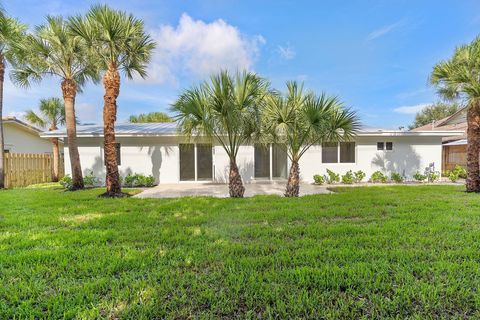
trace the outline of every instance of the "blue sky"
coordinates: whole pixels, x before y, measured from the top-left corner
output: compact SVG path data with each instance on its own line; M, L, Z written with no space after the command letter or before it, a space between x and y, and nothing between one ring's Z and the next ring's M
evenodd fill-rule
M456 46L471 41L480 32L480 2L467 0L407 1L232 1L225 0L172 1L121 0L105 2L116 8L128 11L145 20L147 29L159 44L153 59L148 80L123 80L118 105L118 122L125 121L129 115L153 111L166 111L182 89L200 81L216 70L223 68L232 69L247 68L269 78L275 88L282 90L287 80L303 80L307 88L338 95L346 105L357 110L365 126L391 128L408 125L414 119L414 112L423 105L438 100L434 89L428 83L428 76L435 63L449 57ZM4 6L9 14L32 26L43 23L46 14L67 15L85 12L94 1L42 1L24 0L20 1L4 1ZM59 79L49 79L26 90L16 87L7 80L5 87L4 114L21 116L23 111L37 106L40 98L60 96ZM101 85L87 85L77 99L77 112L82 123L102 123L103 91Z

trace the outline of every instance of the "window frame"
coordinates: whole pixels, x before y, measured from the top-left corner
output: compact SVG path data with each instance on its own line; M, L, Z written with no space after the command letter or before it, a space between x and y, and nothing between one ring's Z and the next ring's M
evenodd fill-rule
M340 163L340 159L339 142L335 143L336 145L336 161L334 162L325 162L324 155L324 144L334 144L334 142L323 142L321 145L321 163L324 164L336 164ZM330 147L328 148L332 148L334 147Z
M179 183L187 183L204 182L215 181L215 161L214 157L215 153L215 144L204 142L206 143L191 143L185 142L178 144L179 152L180 154L180 145L193 145L194 165L194 180L182 180L180 174L181 167L180 162L180 155L178 158L178 179ZM211 154L211 178L207 179L208 178L198 178L198 151L197 146L199 145L205 146L206 145L210 146Z
M377 141L376 144L376 150L379 151L384 151L385 149L385 142L381 141ZM381 144L381 148L379 148L380 146Z
M394 145L392 141L389 141L385 142L385 151L389 152L393 151L394 147ZM389 143L391 146L391 147L389 150L388 145Z
M326 165L333 164L347 165L356 164L357 162L357 151L356 149L357 145L355 141L347 141L343 142L336 142L337 157L336 162L324 162L323 152L324 150L323 144L326 143L331 143L329 142L325 142L320 145L321 147L321 163ZM352 143L353 145L353 162L341 162L341 143Z

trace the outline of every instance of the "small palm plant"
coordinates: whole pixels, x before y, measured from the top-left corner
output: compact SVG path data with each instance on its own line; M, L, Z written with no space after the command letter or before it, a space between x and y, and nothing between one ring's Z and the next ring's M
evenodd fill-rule
M111 197L122 196L120 179L116 154L115 125L117 110L117 101L120 91L120 70L131 80L136 73L143 78L147 76L147 67L156 44L144 30L144 22L125 12L114 10L105 5L98 5L92 7L85 17L79 16L70 19L70 28L72 33L84 39L92 50L93 54L104 72L103 79L104 91L104 108L103 112L104 122L104 152L106 167L106 192L104 196Z
M34 112L33 110L29 110L26 112L25 119L32 124L44 129L48 129L50 131L57 130L59 125L65 125L65 108L63 102L58 98L50 98L48 99L41 99L39 107L39 113ZM51 138L53 149L53 169L52 182L59 182L60 157L59 154L59 138Z
M480 141L480 36L469 44L457 48L454 54L449 60L438 63L433 69L431 76L431 83L437 87L440 95L447 99L462 99L466 100L467 110L467 165L468 172L466 182L466 192L480 192L480 176L479 163Z
M22 42L25 36L26 26L22 24L17 20L9 17L1 10L0 13L0 120L2 119L3 109L3 91L5 70L7 62L13 64L16 58L15 50L13 50L14 44ZM2 121L0 121L0 188L4 188L4 169L3 167L4 163L3 156L4 146L3 125Z
M211 77L210 81L184 91L173 105L171 109L179 123L180 132L189 137L202 135L222 145L230 160L229 177L229 193L231 197L243 197L245 189L238 168L236 159L240 146L252 141L260 133L260 107L268 88L268 82L253 73L238 73L234 76L230 75L227 71L223 71Z
M80 38L70 34L65 20L60 17L47 16L45 24L35 28L35 33L27 36L25 40L15 46L18 60L12 73L12 80L17 84L24 87L29 87L32 82L39 82L49 75L60 79L65 108L65 115L68 147L72 176L72 190L83 189L84 186L77 140L76 131L75 101L77 93L89 79L96 81L98 77L98 72L96 61L89 55L89 51L84 41Z
M269 95L266 100L266 106L263 112L264 133L268 136L270 141L277 143L285 148L291 165L285 193L285 197L295 197L299 196L300 176L299 160L311 146L325 142L348 141L354 136L359 128L359 121L356 114L343 106L341 102L335 97L323 94L319 97L310 92L306 93L303 90L303 84L299 85L295 82L288 82L287 87L287 93L283 95L276 93Z

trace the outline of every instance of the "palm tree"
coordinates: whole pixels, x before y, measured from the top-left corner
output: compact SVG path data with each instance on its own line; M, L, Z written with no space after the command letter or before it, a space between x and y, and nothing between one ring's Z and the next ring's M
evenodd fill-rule
M432 84L436 86L440 95L447 99L455 99L460 98L466 100L467 110L467 167L466 192L480 192L480 175L479 162L480 140L480 37L469 44L460 47L455 50L454 54L449 60L441 62L434 66L430 79Z
M65 125L65 106L59 98L52 98L48 99L44 99L40 100L39 111L40 111L39 115L32 110L28 110L24 118L29 122L42 128L47 129L50 131L57 130L59 125ZM59 152L59 138L52 138L51 140L53 147L53 170L52 181L57 182L59 178L59 169L60 165Z
M70 27L72 32L86 40L104 71L103 82L105 92L104 97L104 153L106 165L106 185L107 189L104 195L109 197L122 196L116 154L115 127L117 108L117 98L120 92L120 70L131 80L136 73L143 78L147 76L146 68L150 60L155 44L149 35L144 32L144 22L130 14L112 9L105 5L99 5L91 8L85 17L78 16L70 19Z
M132 115L130 116L128 121L131 123L144 123L163 122L173 122L174 120L167 114L163 112L152 112L146 114Z
M236 159L240 146L250 142L260 133L260 107L268 88L268 83L253 73L244 72L231 76L227 71L223 71L212 77L210 81L185 91L171 107L178 121L181 132L187 136L202 135L220 143L229 157L230 162L229 179L229 193L231 197L243 197L245 189L238 168Z
M286 95L275 93L268 96L266 100L266 106L263 112L264 133L269 137L270 142L275 142L285 147L291 165L285 193L285 197L298 197L299 193L300 175L299 160L311 146L324 142L332 142L347 141L353 137L359 128L359 121L355 113L345 108L337 98L323 94L319 97L310 92L306 94L303 90L303 84L299 85L295 82L288 82Z
M3 10L0 10L0 188L4 188L4 145L3 124L2 120L3 112L3 91L5 70L7 61L9 63L14 62L15 58L14 50L12 48L13 44L21 42L24 36L25 36L26 26L22 24L17 20L6 16Z
M19 61L12 73L12 81L24 87L29 87L32 82L40 82L45 76L53 76L61 79L61 89L63 96L65 108L65 115L68 147L72 176L72 190L83 189L84 186L76 133L75 100L77 93L86 82L91 79L97 81L98 73L95 62L91 57L84 41L79 37L70 34L65 20L60 17L48 16L46 24L36 27L34 34L30 35L16 47L19 57Z

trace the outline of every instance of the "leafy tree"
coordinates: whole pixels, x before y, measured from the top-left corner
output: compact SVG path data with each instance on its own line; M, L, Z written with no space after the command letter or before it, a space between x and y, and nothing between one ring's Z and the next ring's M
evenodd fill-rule
M80 38L70 34L65 20L60 17L47 16L45 24L35 28L34 34L28 35L25 40L16 46L19 60L12 73L12 80L21 86L28 87L34 82L39 82L49 75L61 79L60 87L63 95L65 110L65 115L68 147L72 176L72 185L71 190L83 189L84 185L81 167L76 131L75 100L77 93L88 80L98 81L98 69L95 61L90 54L85 42Z
M4 188L4 144L3 121L1 121L3 114L3 92L5 71L7 63L13 63L16 57L14 48L14 44L21 42L25 36L26 26L20 23L18 20L8 17L2 9L0 9L0 188Z
M447 117L455 113L460 108L459 104L455 103L448 103L438 102L431 105L427 106L420 111L416 113L415 120L409 127L410 130L418 127L423 126Z
M179 123L179 127L182 133L190 137L197 135L205 136L221 144L230 159L229 175L229 191L230 197L243 197L245 189L238 168L236 160L240 146L253 141L260 131L260 107L268 87L268 82L253 73L242 72L233 76L225 70L216 75L212 76L210 80L183 92L173 105L172 110L175 114L175 118Z
M438 93L443 97L447 99L460 99L464 100L467 107L467 139L468 143L467 148L467 167L468 173L466 181L466 192L480 192L479 150L480 142L480 38L477 38L469 44L457 48L451 58L435 65L431 74L431 83L438 88Z
M28 110L25 116L25 119L32 124L50 131L57 130L59 125L65 125L65 107L60 98L50 98L48 99L41 99L39 107L39 113L37 113L32 110ZM59 178L59 169L60 165L59 150L59 138L50 138L53 146L53 170L52 181L57 182Z
M85 40L104 72L103 78L104 92L104 151L106 166L106 192L104 196L111 197L122 196L120 180L116 155L115 125L117 110L117 98L120 92L120 70L130 79L136 74L144 78L147 74L147 66L150 60L155 44L151 38L144 30L144 22L125 12L112 9L105 5L98 5L92 7L85 17L80 16L69 19L71 32Z
M167 114L163 112L151 112L151 113L135 115L131 115L129 118L129 122L132 123L143 123L162 122L172 122L175 120L172 118Z
M304 92L303 84L299 85L295 82L288 82L286 95L272 94L268 96L266 106L263 113L264 132L270 137L270 141L284 146L291 164L285 195L287 197L295 197L299 196L300 175L299 161L303 155L311 146L325 142L331 142L348 141L355 135L359 127L359 121L357 115L348 109L335 97L324 94L317 96L311 92Z

